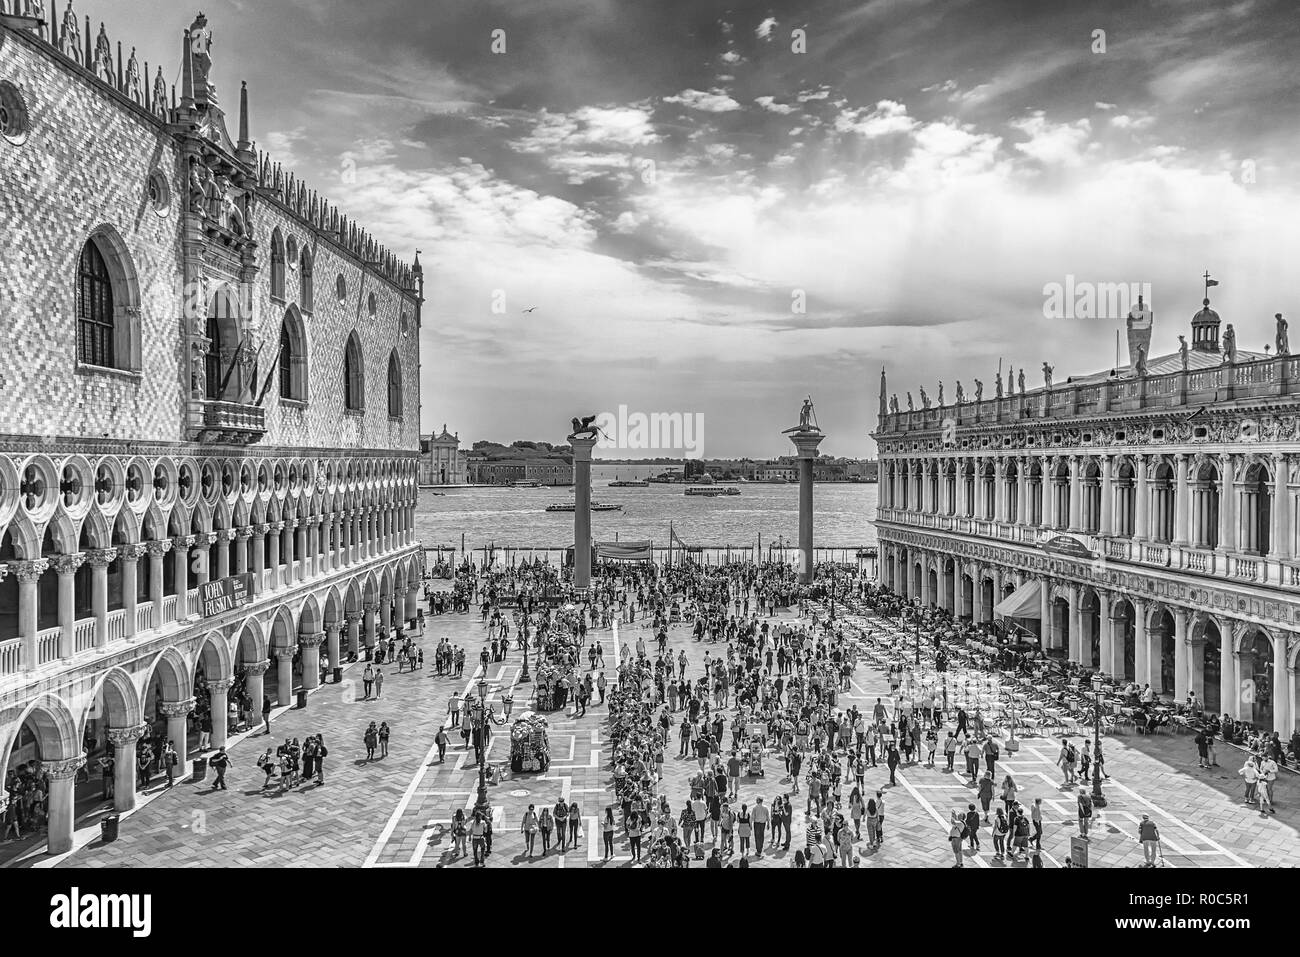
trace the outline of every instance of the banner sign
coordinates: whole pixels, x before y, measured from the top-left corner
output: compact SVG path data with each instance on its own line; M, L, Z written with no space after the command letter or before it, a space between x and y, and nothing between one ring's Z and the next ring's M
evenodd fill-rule
M1065 556L1090 560L1096 558L1096 554L1088 548L1086 544L1078 539L1065 535L1056 535L1042 542L1041 547L1044 551Z
M199 596L202 607L202 617L208 618L248 603L252 600L253 577L251 573L244 573L200 584Z

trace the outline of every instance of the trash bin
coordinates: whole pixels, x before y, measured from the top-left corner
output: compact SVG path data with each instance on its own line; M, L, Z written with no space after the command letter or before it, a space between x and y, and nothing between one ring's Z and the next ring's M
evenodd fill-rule
M368 662L372 660L372 647L367 645L364 650L364 659Z
M336 684L341 683L343 670L342 667L336 666L333 670L333 682Z
M119 820L119 816L115 814L108 816L101 820L101 834L103 843L108 843L116 840L118 836Z
M208 768L208 759L204 757L199 757L194 759L192 776L191 781L198 782L205 780Z
M297 693L297 707L304 710L307 706L307 694L306 690L299 690Z

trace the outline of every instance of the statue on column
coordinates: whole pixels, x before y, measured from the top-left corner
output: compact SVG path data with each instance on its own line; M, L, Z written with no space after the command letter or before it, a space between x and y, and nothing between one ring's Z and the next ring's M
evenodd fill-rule
M995 398L1000 399L1003 397L1003 379L1000 370L996 373L995 380Z
M1053 372L1053 367L1045 361L1042 367L1044 376L1045 386L1047 390L1051 390L1053 384L1052 380Z
M568 438L571 440L582 435L588 438L595 438L599 435L601 430L594 423L599 416L595 415L580 417L573 417L571 421L572 431Z
M213 34L205 15L200 12L190 28L191 48L193 71L193 81L196 101L213 106L218 105L215 87L209 79L212 64L211 47L213 40Z
M799 424L798 429L802 431L821 431L815 423L814 410L814 406L810 396L807 396L803 402L800 412ZM909 395L909 408L910 406L910 393Z
M938 384L938 390L937 403L939 407L944 407L944 387L941 380Z
M1140 377L1146 377L1148 374L1146 346L1138 345L1135 363L1135 368L1136 374Z
M1281 313L1275 314L1276 328L1276 334L1275 338L1276 352L1278 356L1289 356L1288 324Z
M914 411L914 407L912 395L909 390L906 394L907 406L909 414Z
M964 394L964 390L960 380L956 381L955 394L955 402L958 406L962 404L965 398Z
M1181 370L1184 372L1188 371L1189 365L1189 349L1184 335L1179 335L1179 351Z
M1229 364L1234 364L1236 361L1237 353L1235 332L1231 323L1228 323L1222 335L1222 340L1224 355L1224 361Z
M1023 396L1026 390L1025 379L1025 373L1023 367L1018 374L1018 392Z
M975 393L975 399L976 403L982 402L982 392L983 388L982 381L978 379L974 379Z

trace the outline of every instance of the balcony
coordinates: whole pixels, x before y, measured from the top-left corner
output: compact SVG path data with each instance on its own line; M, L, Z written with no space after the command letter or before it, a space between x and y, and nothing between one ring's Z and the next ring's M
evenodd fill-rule
M206 400L201 403L202 409L201 424L197 430L197 437L202 441L217 444L249 444L262 438L266 431L266 411L259 406L250 404L215 400Z

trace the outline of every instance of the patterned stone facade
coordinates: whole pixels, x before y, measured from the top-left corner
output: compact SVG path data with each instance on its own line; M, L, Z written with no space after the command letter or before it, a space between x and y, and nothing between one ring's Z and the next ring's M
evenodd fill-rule
M14 13L31 16L32 29L0 27L0 229L5 249L0 281L0 415L0 757L7 761L25 723L34 736L39 759L52 765L79 756L90 721L109 742L151 717L185 732L185 703L203 677L214 711L237 675L259 710L268 658L282 659L276 692L282 704L298 685L315 686L316 668L293 672L292 660L338 659L414 623L422 557L413 536L418 477L419 347L423 278L418 262L406 266L325 200L251 146L247 92L223 84L223 104L239 103L239 136L231 139L212 75L211 30L202 16L177 36L182 80L179 96L161 78L176 73L172 60L154 72L78 21L72 10L47 14L42 3L20 0ZM251 601L204 618L198 591L206 581L250 575ZM67 822L51 822L51 849L61 838Z

